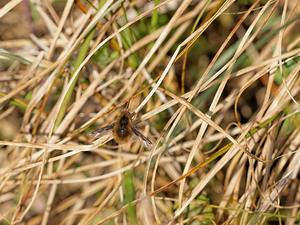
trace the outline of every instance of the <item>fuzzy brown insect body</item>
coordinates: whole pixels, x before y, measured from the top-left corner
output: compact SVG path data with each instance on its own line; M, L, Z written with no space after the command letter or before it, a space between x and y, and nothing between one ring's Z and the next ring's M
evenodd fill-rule
M128 142L132 137L136 140L142 143L145 147L150 148L152 148L152 142L141 133L134 125L137 120L133 121L132 120L132 116L127 110L123 110L119 116L116 122L108 125L92 132L92 136L98 138L104 135L112 135L116 141L117 142L121 144L124 143Z
M113 135L115 140L119 143L124 143L128 141L132 136L132 123L131 116L128 111L123 111L119 117L113 129Z

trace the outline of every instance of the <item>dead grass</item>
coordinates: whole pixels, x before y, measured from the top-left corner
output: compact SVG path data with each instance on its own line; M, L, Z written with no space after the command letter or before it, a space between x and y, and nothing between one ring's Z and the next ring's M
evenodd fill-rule
M244 4L230 0L217 2L177 1L133 1L91 1L95 8L86 2L62 1L25 1L14 0L1 4L0 15L0 113L1 129L0 210L1 224L217 224L298 224L300 220L299 208L300 204L299 180L300 154L300 115L299 98L300 86L299 1L269 1ZM120 108L128 101L130 111L135 113L141 122L138 126L142 133L151 139L154 145L153 149L144 149L140 143L133 141L119 146L110 136L104 136L96 140L89 139L88 132L115 120ZM88 8L86 15L81 11Z

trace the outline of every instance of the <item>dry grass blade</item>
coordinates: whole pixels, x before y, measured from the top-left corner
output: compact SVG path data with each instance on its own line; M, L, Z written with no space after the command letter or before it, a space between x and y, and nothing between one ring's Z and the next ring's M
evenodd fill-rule
M21 0L11 0L13 1L9 1L5 6L0 9L0 18L1 18L16 6L23 1Z

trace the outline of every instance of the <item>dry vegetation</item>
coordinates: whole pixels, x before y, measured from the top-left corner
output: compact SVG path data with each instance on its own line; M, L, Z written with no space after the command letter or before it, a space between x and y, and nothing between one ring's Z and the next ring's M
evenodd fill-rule
M300 191L299 187L300 147L300 94L300 0L221 1L158 1L94 0L90 1L58 0L11 0L0 2L0 160L0 212L1 224L204 224L300 224ZM153 148L147 149L135 140L119 145L108 135L96 139L90 137L89 132L113 122L119 114L121 106L128 102L130 112L135 112L135 118L139 118L138 129L153 141Z

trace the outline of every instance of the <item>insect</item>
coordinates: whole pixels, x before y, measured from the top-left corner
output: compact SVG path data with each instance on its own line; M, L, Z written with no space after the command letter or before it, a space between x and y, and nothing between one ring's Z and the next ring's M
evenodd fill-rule
M123 110L118 117L116 121L116 122L110 124L106 126L91 132L91 136L97 138L101 137L105 135L112 135L116 141L120 144L128 142L131 138L133 138L142 143L145 147L150 148L152 148L152 142L141 133L135 126L135 125L138 120L134 120L133 122L132 118L133 114L126 110Z

